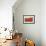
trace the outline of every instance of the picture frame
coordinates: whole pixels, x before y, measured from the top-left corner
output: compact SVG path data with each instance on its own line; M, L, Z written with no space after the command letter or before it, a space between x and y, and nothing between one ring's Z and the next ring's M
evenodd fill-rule
M35 15L23 15L23 24L35 24Z

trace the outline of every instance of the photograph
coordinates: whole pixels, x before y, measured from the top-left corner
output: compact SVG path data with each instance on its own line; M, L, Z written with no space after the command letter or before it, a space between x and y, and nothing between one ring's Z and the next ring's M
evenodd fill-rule
M0 46L46 46L46 0L0 0Z
M26 24L35 24L35 15L23 15L23 23Z

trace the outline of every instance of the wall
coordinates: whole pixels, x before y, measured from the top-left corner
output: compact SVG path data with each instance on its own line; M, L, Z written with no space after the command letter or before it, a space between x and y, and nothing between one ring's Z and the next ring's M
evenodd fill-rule
M16 5L14 5L13 10L14 17L15 23L14 21L15 27L16 30L17 28L18 32L22 32L25 39L26 38L31 39L35 41L36 45L37 46L41 46L41 33L40 35L41 31L41 13L40 15L41 11L41 1L39 0L23 0L23 2L19 3L21 4L16 7ZM35 24L23 24L23 15L35 15Z
M6 27L10 29L12 29L12 8L13 4L17 1L15 0L0 0L0 27Z
M41 3L41 37L42 39L41 38L42 42L42 46L46 46L46 0L42 0Z

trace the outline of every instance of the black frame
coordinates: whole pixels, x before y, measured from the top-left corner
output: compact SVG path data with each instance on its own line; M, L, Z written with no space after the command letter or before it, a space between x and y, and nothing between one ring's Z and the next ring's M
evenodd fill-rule
M35 24L35 15L23 15L23 24ZM33 16L34 18L34 23L24 23L24 16Z

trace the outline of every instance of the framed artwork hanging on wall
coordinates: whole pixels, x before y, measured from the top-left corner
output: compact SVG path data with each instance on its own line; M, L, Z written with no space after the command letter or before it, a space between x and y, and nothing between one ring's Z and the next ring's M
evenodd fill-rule
M35 15L23 15L23 24L35 24Z

